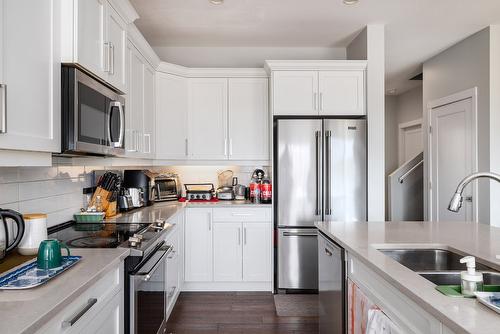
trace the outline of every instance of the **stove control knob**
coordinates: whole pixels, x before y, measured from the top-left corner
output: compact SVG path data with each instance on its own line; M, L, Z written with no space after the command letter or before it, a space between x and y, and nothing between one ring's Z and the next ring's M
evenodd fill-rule
M165 220L163 219L158 219L155 221L155 225L158 227L164 227L165 223Z
M140 245L141 241L141 239L134 236L135 237L130 237L128 241L129 241L129 245L132 247L136 247Z

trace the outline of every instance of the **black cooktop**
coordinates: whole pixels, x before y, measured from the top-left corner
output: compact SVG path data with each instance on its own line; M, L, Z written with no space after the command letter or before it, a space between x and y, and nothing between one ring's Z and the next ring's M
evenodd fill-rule
M110 223L92 224L86 223L82 224L68 223L49 229L49 238L57 239L63 242L70 248L115 248L130 238L133 234L143 230L150 225L141 223L133 224L120 224Z

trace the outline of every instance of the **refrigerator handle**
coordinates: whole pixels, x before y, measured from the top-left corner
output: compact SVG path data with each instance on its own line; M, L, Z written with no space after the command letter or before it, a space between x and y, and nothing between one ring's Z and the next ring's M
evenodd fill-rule
M329 130L325 132L326 141L325 146L325 215L332 215L331 202L331 191L330 187L331 183L331 143L332 131Z
M321 210L320 206L321 204L320 197L321 199L321 194L320 190L321 188L320 184L321 166L320 157L321 153L320 146L321 132L316 130L315 134L316 138L316 210L315 214L318 216L321 215Z

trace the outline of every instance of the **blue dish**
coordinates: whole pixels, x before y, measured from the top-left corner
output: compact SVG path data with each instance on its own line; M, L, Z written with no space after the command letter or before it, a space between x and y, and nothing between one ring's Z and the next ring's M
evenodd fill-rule
M63 262L61 266L56 268L46 270L40 269L37 266L36 259L29 262L13 271L0 275L0 289L8 290L23 289L29 289L43 284L67 270L81 260L81 256L63 256Z

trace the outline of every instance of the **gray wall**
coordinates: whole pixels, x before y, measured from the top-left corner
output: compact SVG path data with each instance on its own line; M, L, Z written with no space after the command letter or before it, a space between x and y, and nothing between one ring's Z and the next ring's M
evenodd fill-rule
M398 124L397 119L398 115L397 104L398 96L386 96L385 99L385 168L386 212L386 221L388 218L388 183L388 175L394 171L398 166Z
M346 59L346 48L314 47L155 47L153 48L161 60L183 66L190 67L244 67L257 68L264 67L264 60L278 60L282 59L295 60L341 60Z
M489 135L490 89L489 84L490 74L489 58L490 50L490 29L486 28L451 47L438 55L425 62L423 66L423 100L425 108L430 101L475 87L478 87L478 113L477 117L478 129L478 143L477 147L478 153L478 170L485 171L489 170ZM479 194L477 199L479 215L479 221L483 223L489 223L490 219L489 212L489 181L479 181ZM424 160L428 163L427 136L424 136ZM428 171L430 167L426 164L424 171L424 184L428 184ZM427 130L428 117L427 110L424 114L424 125ZM424 200L427 205L427 190L424 194Z
M404 123L416 120L422 118L423 114L423 93L422 86L420 86L415 88L397 96L397 108L398 110L397 115L398 119L397 120L398 124Z

